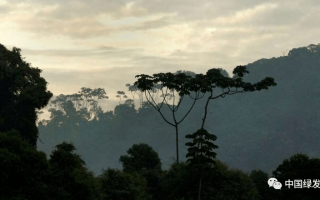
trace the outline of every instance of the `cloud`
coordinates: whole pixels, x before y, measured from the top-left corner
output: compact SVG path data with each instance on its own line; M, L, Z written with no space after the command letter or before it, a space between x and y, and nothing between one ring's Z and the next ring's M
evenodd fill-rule
M210 19L228 15L235 12L249 7L253 7L260 4L265 1L259 0L254 0L232 1L205 0L193 1L195 0L178 0L172 1L168 0L156 1L142 0L137 2L137 6L138 5L145 8L151 13L174 13L182 19L187 21L200 20Z
M16 5L21 4L25 4L29 5L35 9L32 10L38 10L39 15L45 15L49 17L57 18L62 19L68 19L82 17L87 16L94 16L107 13L113 15L117 13L130 14L128 12L124 13L124 10L132 10L132 15L137 12L133 11L136 7L132 4L130 0L119 0L115 1L111 0L96 0L92 1L84 0L70 0L66 1L62 0L49 1L39 0L10 0L10 3ZM49 12L45 11L44 12L36 8L44 8L47 7L56 7Z
M7 1L6 6L11 6L11 14L9 19L22 31L28 31L38 37L61 36L79 40L96 38L109 37L127 32L138 31L142 32L162 28L166 28L178 24L200 24L196 27L201 31L211 26L222 28L251 28L253 27L262 29L280 27L293 25L302 21L304 17L310 14L309 10L313 12L319 11L319 4L314 1L303 1L299 0L293 1L270 1L266 2L261 0L227 1L223 1L201 0L197 1L189 0L178 0L174 1L164 0L160 1L138 0L135 1L123 0L116 1L96 0L92 2L87 0L54 1L30 0L24 1L18 0Z
M39 50L31 49L24 49L23 51L26 55L31 56L42 56L63 57L123 57L124 53L127 57L131 57L136 54L137 49L124 49L108 46L104 46L102 45L93 49L86 49L82 50L72 49L63 50L55 49L43 49Z
M24 18L16 21L20 24L20 29L27 31L32 32L38 36L45 37L51 35L56 35L67 36L75 38L84 38L101 36L110 34L111 30L99 22L93 19L87 18L78 18L70 20L61 20L46 18L31 17L29 18Z
M139 24L133 25L134 26L129 26L122 28L122 30L129 31L135 31L148 30L162 28L179 22L174 22L174 21L173 17L165 16L163 16L156 19L148 20L147 20Z
M9 8L7 6L3 5L0 4L0 15L4 15L9 12Z
M284 0L280 1L246 0L239 1L197 0L154 1L146 0L72 0L68 1L60 0L51 1L37 0L0 0L1 17L0 27L2 31L0 33L1 42L22 48L22 53L28 62L43 69L44 73L55 93L68 93L78 90L81 86L96 87L102 87L106 85L110 91L120 90L125 83L134 81L134 76L141 73L150 74L161 72L174 72L178 70L186 70L204 73L209 69L215 67L225 68L230 72L237 65L244 65L264 57L268 58L281 55L287 49L319 43L320 28L317 24L320 17L320 2L315 0Z
M173 23L174 21L172 16L162 15L142 15L137 14L140 8L136 10L134 4L128 3L124 5L112 3L104 6L109 9L103 10L104 4L102 5L92 4L96 6L87 5L89 4L83 0L73 4L69 1L65 3L57 2L53 4L37 4L29 2L30 3L19 3L17 7L14 10L8 11L9 15L6 18L16 24L16 27L22 31L26 31L32 33L37 37L63 36L75 39L84 39L109 36L111 34L117 34L122 32L135 31L140 31L165 27ZM14 5L11 1L10 7L14 7Z

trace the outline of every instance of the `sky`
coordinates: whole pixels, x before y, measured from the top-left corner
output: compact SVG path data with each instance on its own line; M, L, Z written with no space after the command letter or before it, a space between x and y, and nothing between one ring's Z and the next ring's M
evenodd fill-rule
M230 73L234 67L251 63L259 59L283 56L291 49L320 43L320 0L314 0L212 0L82 0L0 0L0 43L10 49L14 46L20 48L23 58L33 66L43 70L42 75L47 81L49 90L55 95L76 93L81 87L104 88L110 99L103 103L104 109L111 110L117 103L115 96L117 91L121 90L126 91L125 83L135 83L135 75L186 70L204 74L210 68L224 68Z

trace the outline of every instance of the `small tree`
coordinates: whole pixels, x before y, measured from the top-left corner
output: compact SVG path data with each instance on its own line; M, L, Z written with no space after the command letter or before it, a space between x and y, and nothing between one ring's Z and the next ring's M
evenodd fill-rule
M152 199L156 199L159 190L161 170L161 162L157 152L154 151L153 148L146 144L135 144L126 152L130 155L125 155L120 157L120 161L123 166L123 171L126 173L137 173L143 177L146 181L148 194L154 198Z
M124 172L139 172L142 170L161 170L161 162L157 152L154 151L153 148L146 144L135 144L130 148L129 148L127 152L130 156L126 155L120 157L120 162L122 163Z
M203 173L204 175L205 170L209 170L212 168L216 154L213 150L219 147L212 142L218 138L214 135L209 133L204 129L200 129L194 133L190 135L186 135L186 138L194 140L191 142L186 143L186 146L189 146L187 155L185 156L190 159L186 161L191 164L189 165L199 172L200 176L199 180L198 199L199 200L201 199L201 192Z
M74 153L75 147L70 143L63 142L62 144L57 145L55 149L50 156L49 164L50 162L52 172L51 181L52 182L51 189L54 198L59 199L66 199L70 200L81 199L93 199L94 193L93 174L86 169L85 163L78 154Z
M117 93L116 97L119 98L119 105L120 105L122 97L123 98L127 98L127 97L124 91L117 91Z

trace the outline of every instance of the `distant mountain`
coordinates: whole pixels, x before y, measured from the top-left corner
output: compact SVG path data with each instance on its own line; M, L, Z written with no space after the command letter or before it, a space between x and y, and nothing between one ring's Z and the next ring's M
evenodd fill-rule
M307 47L293 49L285 56L277 58L266 59L262 59L247 65L250 74L246 77L248 81L255 82L267 76L273 77L278 85L266 91L243 94L228 98L229 102L222 100L221 105L229 108L224 112L230 114L228 117L224 115L224 119L220 118L216 124L222 123L229 118L230 124L216 127L216 131L220 143L219 158L234 167L249 171L258 168L265 170L269 172L277 166L284 159L289 157L295 153L304 153L310 156L320 157L319 141L320 137L320 45L310 45ZM214 129L214 122L211 128Z
M251 73L244 78L248 81L255 82L267 77L273 77L278 85L266 91L233 95L222 99L213 100L210 104L208 120L206 126L209 132L217 135L218 154L217 158L233 167L248 171L255 169L261 169L270 173L285 159L296 153L303 153L313 157L320 157L319 143L320 139L320 45L310 45L306 47L293 49L285 56L268 59L261 59L246 66ZM148 143L158 152L165 168L174 161L175 153L175 142L174 129L163 121L159 114L151 107L146 106L137 110L133 105L123 104L116 107L114 111L104 112L100 111L100 119L88 121L85 113L76 113L74 109L69 108L61 112L56 111L52 112L51 120L39 126L40 137L43 142L38 144L38 148L49 154L55 145L63 141L73 141L79 152L87 163L88 167L98 174L102 168L113 167L120 167L119 160L120 155L124 155L127 149L138 143ZM204 101L199 101L186 119L181 125L180 146L180 158L185 158L186 151L185 142L185 135L196 131L199 127L203 113ZM182 104L181 111L185 112L190 100Z

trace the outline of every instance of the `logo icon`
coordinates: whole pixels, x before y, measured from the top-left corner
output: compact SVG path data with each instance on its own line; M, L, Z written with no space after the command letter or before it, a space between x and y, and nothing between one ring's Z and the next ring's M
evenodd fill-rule
M270 178L268 181L268 183L269 187L273 187L273 188L278 190L281 189L282 185L276 178Z

